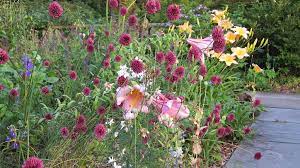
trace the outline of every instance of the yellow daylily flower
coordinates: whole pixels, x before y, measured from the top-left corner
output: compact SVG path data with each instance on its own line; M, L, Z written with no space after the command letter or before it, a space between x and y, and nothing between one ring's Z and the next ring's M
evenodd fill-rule
M257 64L252 64L253 68L253 71L254 69L255 73L259 73L263 72L263 68L262 70Z
M246 40L248 37L249 32L246 28L242 27L239 27L237 26L233 28L232 29L230 29L234 31L236 35L239 35L245 38Z
M181 33L186 32L190 34L193 32L192 27L192 25L189 25L189 22L186 22L182 25L180 25L178 26L180 34Z
M218 10L214 10L211 12L215 13L211 15L213 16L212 21L214 23L218 23L222 20L225 19L226 16L225 15L227 11L227 9L226 9L222 11Z
M247 52L247 48L236 47L232 47L234 48L231 48L231 51L234 53L232 55L236 56L240 59L244 59L242 58L250 56L249 55Z
M209 52L210 57L219 59L223 53L221 52L222 53L217 53L212 50L212 51Z
M234 32L228 31L225 35L225 39L227 42L234 43L236 39L236 34L232 33Z
M220 20L218 23L218 25L222 27L222 28L226 30L232 28L233 26L232 22L228 19L224 19L226 20Z
M236 57L232 55L228 54L224 54L220 57L220 61L225 62L227 66L231 66L233 64L238 64L236 60L235 59Z

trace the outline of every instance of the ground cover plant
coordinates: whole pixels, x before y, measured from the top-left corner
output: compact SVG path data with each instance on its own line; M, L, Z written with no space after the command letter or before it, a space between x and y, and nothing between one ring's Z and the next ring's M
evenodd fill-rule
M251 61L251 53L267 44L267 40L252 39L254 32L230 20L227 9L210 11L204 8L199 18L183 17L180 4L170 3L167 7L165 15L170 23L169 27L146 35L147 23L146 15L154 15L162 10L159 0L147 0L143 6L143 15L138 16L132 8L134 1L126 6L122 6L117 0L106 0L106 16L99 25L74 27L62 30L59 26L59 21L64 18L65 7L55 0L47 5L50 25L41 38L33 36L29 39L33 49L20 54L20 49L15 47L0 48L0 106L1 152L0 156L1 166L29 168L56 167L199 167L222 166L229 154L223 152L225 148L234 148L237 142L252 132L249 126L255 117L256 112L261 110L260 101L245 94L246 82L242 81L244 67L249 67L253 82L251 88L255 90L255 79L264 72L260 67ZM254 154L253 160L259 160L263 155L259 151Z

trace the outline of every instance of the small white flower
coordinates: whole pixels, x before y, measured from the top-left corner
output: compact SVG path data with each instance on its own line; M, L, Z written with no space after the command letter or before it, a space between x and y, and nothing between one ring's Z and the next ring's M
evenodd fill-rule
M121 124L121 128L119 129L124 129L122 128L126 127L125 121L121 121L120 126Z
M118 73L118 77L123 76L126 78L131 76L130 75L128 71L128 67L126 65L122 65L121 64L120 69L117 73Z
M111 90L113 85L113 83L105 82L104 86L106 89L106 91Z
M108 123L107 121L106 124L108 124L110 126L115 123L114 120L115 119L110 119Z
M108 164L112 163L116 161L113 157L109 157Z
M115 163L114 161L113 167L116 168L122 168L122 166L117 165L116 161Z
M118 134L120 133L116 132L114 134L115 137L118 137Z

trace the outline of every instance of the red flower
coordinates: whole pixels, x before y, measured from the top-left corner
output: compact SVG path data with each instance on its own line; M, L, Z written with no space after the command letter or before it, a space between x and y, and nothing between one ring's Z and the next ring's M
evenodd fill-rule
M86 119L84 115L80 115L76 120L76 124L74 130L75 133L81 133L79 132L86 133L87 129L86 123Z
M124 46L128 46L131 42L131 38L130 34L124 33L120 36L119 41L119 43Z
M77 75L76 71L70 71L69 74L69 78L72 80L76 80L77 79Z
M43 61L43 66L47 68L50 66L50 61L46 60Z
M49 121L53 119L53 115L50 113L46 113L44 117L45 119L45 120Z
M128 9L124 6L123 5L120 9L120 14L121 16L125 16L127 13Z
M109 4L110 8L117 8L119 4L118 0L109 0Z
M63 9L59 3L55 1L54 1L50 3L48 7L48 11L50 16L54 19L57 19L62 16L63 12Z
M128 22L129 26L133 27L134 25L135 27L138 21L137 17L134 15L130 15L128 18Z
M228 127L225 127L225 134L226 136L231 134L233 130L232 129L230 126L226 126Z
M109 31L104 31L106 37L109 37L110 33Z
M222 128L218 128L217 132L217 136L220 138L224 137L225 136L226 130L224 127L220 127Z
M249 134L251 132L251 128L250 127L247 127L243 128L243 131L245 135Z
M7 63L9 59L9 56L7 52L1 48L0 49L0 65L3 64Z
M174 65L175 64L177 59L175 54L171 51L169 51L165 56L165 61L167 64L168 65Z
M222 105L220 104L216 104L215 106L215 110L216 109L220 111L222 110Z
M89 37L86 42L87 45L94 45L94 41L93 38Z
M117 62L121 62L122 58L120 55L117 55L115 58L116 63Z
M192 62L195 61L200 61L202 58L202 51L198 48L194 46L192 46L189 51L188 56L188 60Z
M87 52L89 53L93 53L94 51L94 45L87 45Z
M12 90L11 88L9 95L10 93L10 96L14 98L20 95L19 94L19 93L17 89L13 88Z
M225 44L225 39L223 38L219 39L221 40L215 41L213 43L213 50L217 53L221 53L225 50L226 42Z
M104 124L97 124L94 130L94 134L96 138L100 141L106 136L106 128Z
M84 87L83 91L82 91L85 96L89 96L91 92L91 89L88 87Z
M205 77L207 73L207 68L205 64L201 64L200 69L200 75L204 77Z
M173 68L173 66L169 65L167 65L166 68L166 72L171 72Z
M178 20L181 16L181 10L179 6L180 5L174 4L170 4L167 9L167 16L170 21Z
M214 123L217 124L219 124L221 119L220 115L216 115L214 119Z
M93 81L93 84L96 86L98 86L100 82L100 79L97 77L95 77Z
M119 87L123 87L129 84L127 83L129 82L127 78L123 76L119 76L121 77L118 77L117 82Z
M114 44L112 43L110 43L108 47L108 51L111 52L115 50Z
M61 135L64 139L68 137L69 135L69 129L66 127L64 127L60 129L60 133Z
M93 40L93 44L94 44L94 40L96 35L95 32L90 32L89 37L90 38Z
M22 168L44 168L43 161L40 159L34 156L30 157L23 163Z
M139 73L143 72L144 68L144 66L143 62L137 59L135 59L131 61L131 68L133 72L138 73Z
M219 26L215 26L212 31L212 37L214 41L218 41L222 39L224 39L224 34L222 29L223 28Z
M49 94L50 90L49 90L48 86L45 86L41 88L41 93L45 95Z
M110 65L110 57L106 57L102 63L102 64L105 69L110 67L111 63Z
M252 107L256 107L260 106L261 102L261 100L260 99L256 99L254 100L252 105L254 106Z
M211 83L214 85L220 85L222 82L221 78L219 76L215 75L211 77Z
M156 58L156 60L159 64L163 63L163 62L165 58L165 56L163 52L157 52L156 55L155 60Z
M175 73L173 74L179 78L183 78L185 73L185 68L182 66L180 66L176 68L174 72Z
M231 113L227 116L227 120L230 122L233 122L235 119L235 115L232 113Z
M261 152L257 152L256 154L255 152L254 159L259 160L261 159L262 155L262 153Z
M4 90L5 89L4 85L0 84L0 91Z
M146 8L148 14L154 14L158 12L161 8L161 5L159 0L148 0L145 5L145 9Z
M97 108L97 114L101 115L105 114L106 110L107 109L103 106L101 106Z

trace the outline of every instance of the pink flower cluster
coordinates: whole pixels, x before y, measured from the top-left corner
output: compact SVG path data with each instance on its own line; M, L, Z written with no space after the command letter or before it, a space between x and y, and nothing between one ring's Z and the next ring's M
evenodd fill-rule
M213 44L213 50L217 53L222 53L225 49L226 43L223 30L222 29L220 26L215 26L212 31L212 37L214 41Z
M9 59L9 55L8 54L4 49L0 48L0 65L3 64L7 63Z
M148 0L145 5L145 7L147 11L148 14L154 14L161 10L161 7L160 0Z
M48 7L48 11L50 16L54 19L57 19L61 17L63 13L63 9L60 4L56 1L54 1L50 3Z

